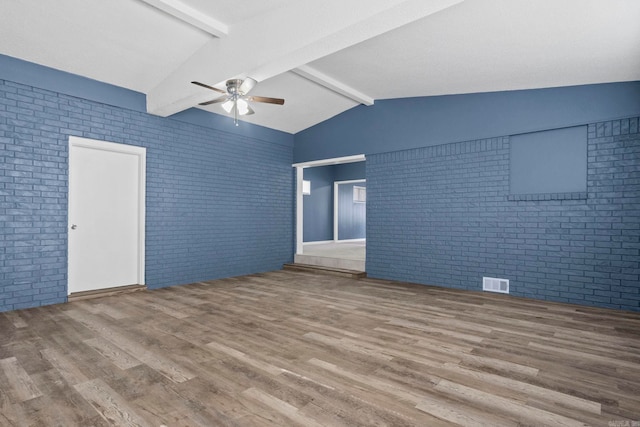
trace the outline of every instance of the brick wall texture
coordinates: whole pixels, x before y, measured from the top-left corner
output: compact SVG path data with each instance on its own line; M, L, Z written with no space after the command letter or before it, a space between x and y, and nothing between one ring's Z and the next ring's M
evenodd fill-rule
M587 193L563 194L550 197L509 197L509 137L504 137L443 145L367 156L367 271L369 276L480 291L483 276L509 279L512 295L555 301L640 311L640 149L639 118L590 124L588 131Z
M53 92L0 80L0 311L57 303L67 300L67 193L68 139L70 135L147 147L146 283L153 288L276 269L291 261L294 240L292 148L255 139L63 95ZM588 193L518 197L509 194L509 137L479 140L367 156L367 268L369 276L480 291L482 276L510 278L511 294L533 298L640 311L640 139L638 118L588 124Z
M292 258L293 227L292 172L292 147L281 145L89 101L7 81L0 80L0 311L64 302L67 294L67 197L68 141L69 135L147 147L146 236L146 280L148 288L154 288L277 269Z

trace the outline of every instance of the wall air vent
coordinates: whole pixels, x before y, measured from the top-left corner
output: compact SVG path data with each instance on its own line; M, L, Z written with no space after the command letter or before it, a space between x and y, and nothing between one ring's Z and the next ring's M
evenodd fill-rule
M488 291L493 292L504 293L509 294L509 280L505 279L487 277L483 277L483 291Z

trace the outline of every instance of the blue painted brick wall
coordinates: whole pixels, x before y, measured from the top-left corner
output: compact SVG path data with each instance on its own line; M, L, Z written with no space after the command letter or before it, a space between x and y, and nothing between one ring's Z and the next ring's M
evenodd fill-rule
M505 137L449 144L367 156L368 205L367 210L367 271L369 276L472 290L482 290L481 278L485 276L510 279L511 294L538 299L640 311L640 137L637 118L592 124L588 126L587 192L549 197L514 198L509 196L509 138Z
M292 258L293 224L293 202L292 147L106 105L7 81L0 80L0 311L57 303L67 300L67 195L68 137L71 135L147 147L146 283L153 288L276 269Z

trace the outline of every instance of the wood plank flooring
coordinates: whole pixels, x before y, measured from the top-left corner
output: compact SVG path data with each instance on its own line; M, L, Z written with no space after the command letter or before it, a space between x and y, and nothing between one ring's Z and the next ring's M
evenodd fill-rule
M640 426L640 314L526 300L500 295L468 292L368 279L360 280L292 271L274 272L119 295L0 314L0 426L446 426Z

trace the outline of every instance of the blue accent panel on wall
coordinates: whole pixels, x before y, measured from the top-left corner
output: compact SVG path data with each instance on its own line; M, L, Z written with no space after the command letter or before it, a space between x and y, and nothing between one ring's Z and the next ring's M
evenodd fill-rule
M552 200L509 200L509 173L510 141L508 137L475 140L367 156L367 274L373 277L481 291L481 278L486 276L510 279L511 294L539 299L630 310L640 311L640 148L639 117L588 124L587 198Z
M304 169L304 179L311 181L311 194L303 197L303 242L324 241L333 240L333 198L334 166L323 166Z
M632 117L640 114L640 82L629 82L542 89L384 100L379 100L372 106L359 106L303 131L295 135L294 161L300 162L360 154L374 154L504 135L512 135L581 125L624 117Z
M366 187L366 182L360 183L347 183L338 185L338 240L359 239L366 238L366 203L356 203L353 199L353 186Z
M512 136L511 141L510 184L511 194L531 194L554 193L586 192L587 186L587 126L580 126Z
M0 311L64 302L67 292L67 199L68 139L70 135L147 147L146 252L146 280L149 287L154 288L277 269L292 259L293 223L293 198L292 149L288 144L291 135L282 133L279 143L265 142L275 137L273 132L262 134L255 127L256 137L249 137L167 118L155 117L139 111L112 106L18 83L0 80Z

